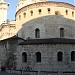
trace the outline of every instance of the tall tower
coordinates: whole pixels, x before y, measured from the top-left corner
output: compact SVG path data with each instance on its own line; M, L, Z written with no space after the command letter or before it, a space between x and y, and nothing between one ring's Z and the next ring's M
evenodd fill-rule
M30 4L36 3L39 2L45 2L49 0L19 0L17 6L17 11L21 8Z
M17 11L24 6L25 0L18 0L17 9Z
M3 23L5 23L7 19L7 14L9 3L5 2L3 1L5 0L0 0L0 25Z

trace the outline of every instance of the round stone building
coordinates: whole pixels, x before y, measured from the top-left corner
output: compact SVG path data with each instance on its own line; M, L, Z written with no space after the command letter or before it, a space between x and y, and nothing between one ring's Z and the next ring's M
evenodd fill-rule
M23 68L25 70L29 70L36 71L40 70L41 71L46 71L55 72L60 71L65 73L66 72L75 72L75 6L72 5L67 3L59 2L53 2L45 0L32 0L28 2L28 1L23 0L19 0L18 4L17 5L17 11L15 17L16 15L16 27L17 35L23 39L24 39L24 41L19 43L17 50L17 61L16 59L17 65L17 69L19 69Z

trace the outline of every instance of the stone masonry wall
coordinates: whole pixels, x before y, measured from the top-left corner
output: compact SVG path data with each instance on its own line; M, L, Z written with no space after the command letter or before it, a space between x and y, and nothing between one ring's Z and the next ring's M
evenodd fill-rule
M75 51L75 45L69 44L43 44L39 45L23 45L18 47L17 58L17 69L21 69L21 68L25 69L27 65L28 66L31 68L33 69L31 70L38 70L39 69L43 71L75 71L75 62L72 62L71 59L71 52L74 51ZM62 62L58 62L57 59L57 54L59 51L63 52L63 61ZM36 52L41 52L41 62L39 63L36 62L36 55L35 57ZM22 63L22 53L25 52L27 53L27 63Z
M40 38L60 38L60 28L64 28L64 38L73 38L71 39L75 38L75 21L73 20L64 18L62 15L55 15L57 16L53 15L51 16L46 16L35 19L32 20L22 25L22 27L19 31L18 33L20 37L23 37L21 38L25 39L29 37L32 39L35 39L35 30L37 27L40 31Z

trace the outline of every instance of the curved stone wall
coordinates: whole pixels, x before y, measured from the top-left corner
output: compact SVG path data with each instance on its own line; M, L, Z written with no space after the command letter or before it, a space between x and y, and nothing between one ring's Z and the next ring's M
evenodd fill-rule
M66 18L70 19L75 20L75 6L65 3L59 2L39 2L41 3L36 3L26 6L22 8L16 12L16 23L17 31L19 31L22 26L22 24L24 24L26 22L39 17L51 15L62 15Z
M74 33L75 35L75 21L70 19L67 19L60 15L59 16L55 15L49 15L51 16L46 16L34 19L27 22L23 24L21 30L20 28L19 36L25 39L27 39L29 36L31 39L35 39L36 38L35 31L37 29L39 29L40 32L39 33L40 37L39 35L39 38L60 38L61 37L60 34L60 29L63 28L64 29L63 34L63 38L69 38L73 39L75 37Z

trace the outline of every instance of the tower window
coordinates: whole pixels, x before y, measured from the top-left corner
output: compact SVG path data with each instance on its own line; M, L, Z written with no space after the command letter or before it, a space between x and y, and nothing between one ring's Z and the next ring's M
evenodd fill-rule
M35 36L36 38L40 38L40 31L37 27L35 30Z
M64 37L64 28L60 28L60 37Z
M41 9L37 10L39 11L39 14L41 14Z
M33 15L33 11L30 11L31 15L32 17Z
M48 14L50 14L50 8L48 8Z
M68 10L66 10L66 15L68 15Z
M58 61L62 61L63 59L63 54L60 50L57 55L57 59Z
M74 17L74 12L72 12L72 17Z
M41 62L41 53L40 52L36 52L36 62Z
M27 54L28 53L24 52L22 54L22 60L23 64L25 62L27 62Z
M21 20L21 15L19 15L19 20Z
M60 12L59 11L55 11L55 15L60 15Z
M23 13L24 19L26 17L26 13Z
M75 61L75 51L72 51L71 54L71 61Z

